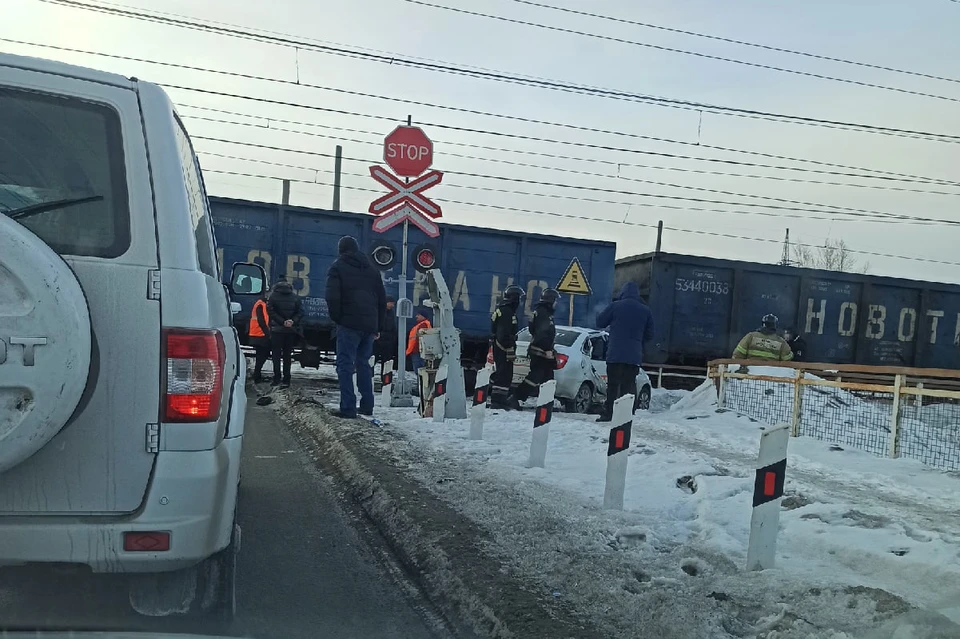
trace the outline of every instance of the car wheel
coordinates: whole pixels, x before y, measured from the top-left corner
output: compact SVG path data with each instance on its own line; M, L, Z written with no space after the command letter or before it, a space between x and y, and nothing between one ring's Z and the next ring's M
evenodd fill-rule
M589 412L593 404L593 388L586 382L581 384L575 397L567 401L567 408L568 412L585 414Z
M634 410L649 410L651 401L651 386L645 385L639 392L636 398L635 403Z

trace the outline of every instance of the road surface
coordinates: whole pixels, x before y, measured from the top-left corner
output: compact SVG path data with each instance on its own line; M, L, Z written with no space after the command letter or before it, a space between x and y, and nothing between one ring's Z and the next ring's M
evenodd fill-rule
M271 408L251 404L247 414L239 514L242 536L239 572L239 616L231 627L184 619L155 619L139 617L128 609L125 591L114 577L19 569L0 573L0 629L44 628L189 632L270 639L381 639L431 639L448 636L421 597L392 560L381 539L351 507L339 499L336 488L316 467Z

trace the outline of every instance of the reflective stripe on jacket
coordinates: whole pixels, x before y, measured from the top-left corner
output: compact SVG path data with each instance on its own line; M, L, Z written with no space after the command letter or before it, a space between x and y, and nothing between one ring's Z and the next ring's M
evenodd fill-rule
M430 321L426 319L413 326L409 333L408 338L406 353L408 356L419 352L418 330L427 329L431 328L431 324Z
M264 324L269 328L269 316L266 302L259 298L255 303L252 310L248 333L249 337L265 337L264 326L262 326L258 315L263 318Z
M758 331L753 331L744 336L735 349L733 359L764 359L778 361L789 361L793 359L793 353L788 343L781 337L774 333L765 333Z

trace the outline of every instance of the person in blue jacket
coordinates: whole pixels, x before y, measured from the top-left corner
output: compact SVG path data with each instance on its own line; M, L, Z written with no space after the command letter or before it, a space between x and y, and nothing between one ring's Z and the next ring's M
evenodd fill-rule
M607 351L607 388L605 409L598 421L605 422L611 421L614 402L625 394L637 394L636 379L642 363L644 342L652 340L655 333L651 309L641 300L638 287L635 282L629 281L623 285L619 297L600 313L597 319L597 327L609 331L609 341Z

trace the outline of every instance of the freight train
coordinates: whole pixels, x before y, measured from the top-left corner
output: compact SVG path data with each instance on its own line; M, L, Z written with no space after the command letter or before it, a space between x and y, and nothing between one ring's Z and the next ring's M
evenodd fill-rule
M482 366L486 359L490 333L490 318L503 288L515 283L526 291L524 313L528 320L542 288L556 287L576 257L591 288L590 295L564 295L557 309L557 324L569 322L573 303L573 324L593 327L597 313L612 299L616 244L609 242L497 230L441 223L439 237L432 239L411 225L408 235L409 257L408 272L408 296L417 307L428 295L424 272L432 267L441 269L455 303L454 320L461 333L464 360L468 366ZM332 350L331 338L332 328L324 297L327 270L337 256L337 241L346 234L355 237L374 265L381 271L388 295L397 297L402 255L403 229L399 225L382 234L373 232L371 215L263 203L245 200L211 197L210 204L220 262L228 273L230 263L251 262L262 264L271 283L283 274L304 301L306 342L322 350ZM239 334L245 335L252 299L240 300L245 307L236 320Z
M711 359L730 356L740 337L759 326L761 317L769 312L779 316L781 328L794 327L807 339L807 360L816 362L960 369L960 286L930 282L699 257L658 252L619 259L616 263L616 287L629 280L635 281L654 312L657 336L645 349L645 360L653 364L679 364L700 365Z

